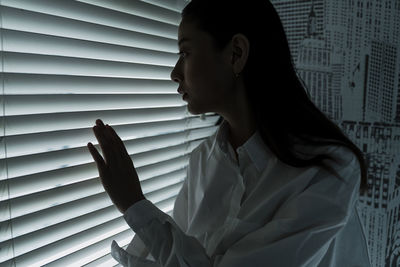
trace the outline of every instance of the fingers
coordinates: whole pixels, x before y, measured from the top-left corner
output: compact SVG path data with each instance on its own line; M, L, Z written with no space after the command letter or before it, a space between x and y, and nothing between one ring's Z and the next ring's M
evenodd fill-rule
M92 156L99 168L100 167L104 167L105 163L102 157L97 150L93 145L93 144L89 142L87 145L88 149Z
M106 164L116 165L123 163L123 160L126 159L126 156L129 156L123 143L112 127L108 125L104 125L102 121L98 119L96 122L96 126L93 127L94 132L102 150L105 160Z
M124 166L128 166L133 165L133 163L127 151L123 142L112 127L108 125L105 126L106 130L106 134L109 138L110 142L113 146L111 148L114 154L112 160L113 158L113 163L111 163L115 166L117 166L120 168L124 168Z
M112 149L113 145L111 140L110 139L107 134L107 132L103 123L101 120L96 120L96 126L92 127L96 138L97 139L103 154L106 165L107 164L111 163L110 162L113 158L113 153Z
M108 125L106 125L106 127L109 131L114 140L116 145L118 145L119 149L128 155L129 155L127 151L123 142L112 127Z

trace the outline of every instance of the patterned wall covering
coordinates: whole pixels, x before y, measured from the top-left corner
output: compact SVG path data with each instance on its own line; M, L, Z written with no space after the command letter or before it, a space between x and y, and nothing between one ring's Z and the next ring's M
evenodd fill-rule
M368 192L360 197L359 209L361 213L368 240L373 267L400 267L400 0L394 0L271 0L282 20L288 39L291 52L299 74L306 84L313 101L320 109L339 125L355 144L363 151L368 164Z

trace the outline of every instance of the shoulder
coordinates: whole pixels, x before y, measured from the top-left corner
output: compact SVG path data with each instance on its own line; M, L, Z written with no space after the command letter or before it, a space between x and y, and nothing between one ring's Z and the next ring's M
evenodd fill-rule
M295 151L301 156L305 158L310 158L319 155L327 155L333 159L329 161L331 162L333 160L339 166L353 164L357 162L357 156L354 151L347 146L336 144L331 144L327 145L318 146L302 145L295 145Z
M325 149L325 154L331 157L333 159L328 159L327 162L328 163L333 167L338 170L345 169L351 169L349 170L359 169L359 165L358 158L356 154L353 150L346 146L340 145L332 145L326 148Z
M334 145L336 146L332 146L332 148L327 152L330 154L335 158L342 164L353 164L357 162L357 156L353 150L346 146L340 145Z
M346 146L342 145L335 144L336 145L310 146L297 146L296 152L305 159L309 159L319 155L324 155L329 157L322 160L322 161L329 170L325 168L317 166L319 167L315 170L319 170L317 176L324 176L326 179L331 180L331 178L340 178L332 180L338 181L343 180L349 182L353 184L359 180L361 171L359 161L357 156L355 152L350 148Z
M359 162L357 156L353 150L346 146L339 145L330 146L326 148L325 153L326 154L333 158L324 160L324 162L334 173L334 175L330 175L333 173L329 173L329 177L334 178L332 180L343 185L344 186L352 188L358 187L361 179L361 171Z

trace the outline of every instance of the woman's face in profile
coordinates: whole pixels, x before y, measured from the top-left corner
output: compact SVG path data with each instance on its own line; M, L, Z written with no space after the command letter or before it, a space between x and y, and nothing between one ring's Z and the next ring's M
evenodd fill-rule
M226 104L233 85L233 72L231 66L231 55L227 45L222 51L216 50L213 45L212 37L206 32L199 29L196 25L194 20L183 19L179 25L178 34L178 47L181 54L171 74L171 79L179 84L178 92L185 95L184 99L188 104L188 109L191 114L199 114L209 112L220 112Z

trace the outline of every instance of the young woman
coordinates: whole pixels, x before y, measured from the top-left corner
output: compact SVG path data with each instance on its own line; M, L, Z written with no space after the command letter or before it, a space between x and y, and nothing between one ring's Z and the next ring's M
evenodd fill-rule
M283 27L277 14L269 1L223 0L192 0L183 10L178 35L179 59L171 74L171 79L179 84L178 92L182 94L192 114L215 112L222 116L216 133L205 140L191 153L185 181L176 199L172 218L160 210L144 197L135 168L121 140L111 127L98 120L93 129L103 152L104 159L90 142L88 147L97 164L101 180L109 196L136 234L126 251L113 242L111 255L124 266L268 266L272 267L339 266L370 266L365 237L356 206L359 194L366 186L366 167L362 153L310 100L295 71Z

